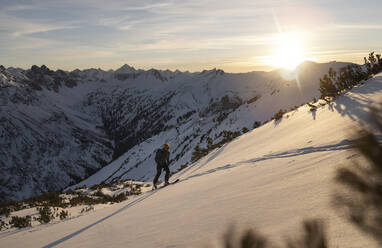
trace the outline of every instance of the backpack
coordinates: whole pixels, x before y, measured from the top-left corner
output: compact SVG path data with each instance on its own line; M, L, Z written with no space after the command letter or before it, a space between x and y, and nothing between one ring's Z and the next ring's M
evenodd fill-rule
M164 157L166 157L165 153L162 149L158 149L156 152L155 159L156 163L162 165L166 163L166 158Z

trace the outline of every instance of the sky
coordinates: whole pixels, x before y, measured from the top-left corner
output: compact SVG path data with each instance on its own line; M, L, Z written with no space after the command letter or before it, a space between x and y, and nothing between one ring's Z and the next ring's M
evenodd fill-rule
M144 69L156 68L161 69L199 71L206 69L219 68L229 72L243 72L263 70L269 71L278 67L292 67L303 60L310 60L318 62L341 61L363 63L363 57L372 51L381 54L382 36L381 0L231 0L107 0L0 0L0 63L6 67L30 68L33 64L40 65L45 64L50 68L67 70L91 68L116 69L125 64Z

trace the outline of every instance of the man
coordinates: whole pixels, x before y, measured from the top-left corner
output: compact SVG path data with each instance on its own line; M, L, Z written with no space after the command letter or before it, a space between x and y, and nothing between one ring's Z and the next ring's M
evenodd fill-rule
M157 173L154 179L153 184L153 186L156 190L157 186L157 183L158 179L161 174L162 169L164 169L166 173L165 176L165 186L169 184L168 180L169 180L170 175L169 164L169 157L170 155L169 150L169 146L167 143L163 145L163 148L157 150L155 157L155 159L157 166Z

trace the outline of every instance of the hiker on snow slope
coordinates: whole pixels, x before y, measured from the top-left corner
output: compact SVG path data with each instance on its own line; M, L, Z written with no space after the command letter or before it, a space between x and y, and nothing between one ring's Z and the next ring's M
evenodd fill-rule
M157 166L157 173L154 179L153 184L153 186L156 190L157 186L157 183L158 179L161 174L163 168L165 171L165 185L168 185L169 183L170 171L168 165L169 167L169 158L170 154L169 150L169 146L166 142L166 144L164 144L162 148L157 150L155 157L155 159Z

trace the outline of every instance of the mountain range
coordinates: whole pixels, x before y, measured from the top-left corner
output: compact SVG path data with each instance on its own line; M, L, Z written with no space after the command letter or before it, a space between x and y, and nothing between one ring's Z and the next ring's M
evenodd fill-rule
M361 128L372 132L376 142L381 139L379 124L381 120L380 110L373 118L370 114L370 106L381 108L382 84L382 72L344 92L329 102L319 100L311 106L307 104L287 113L280 119L271 121L240 136L219 148L213 149L210 153L174 175L171 180L179 179L179 183L155 190L146 182L123 181L66 191L66 193L50 194L24 202L7 205L12 211L9 215L3 214L0 220L0 242L3 247L68 247L72 248L93 247L240 247L248 240L257 247L381 247L380 236L376 230L380 227L378 207L378 190L373 191L380 181L378 161L369 158L378 156L378 147L362 145L363 151L355 149L354 143L360 133L356 131ZM111 173L114 164L123 159L118 159L96 173L92 178L106 176L109 168ZM30 226L21 228L11 221L14 219L29 219ZM52 213L49 223L38 221L43 214L41 205L46 206L45 216ZM351 170L357 173L345 180L340 175ZM354 222L354 216L359 216L362 222ZM139 147L149 149L144 141ZM67 212L62 219L60 212ZM177 166L175 161L171 167ZM313 105L317 107L312 112Z
M19 200L46 192L61 190L70 186L75 187L110 182L116 180L131 179L143 181L151 181L155 173L154 151L164 143L170 144L171 158L170 170L174 172L184 168L199 158L195 154L200 150L220 144L267 122L280 110L287 111L319 97L319 80L331 67L337 70L348 64L339 62L317 63L306 61L293 71L277 70L266 72L227 73L220 69L205 70L201 72L186 72L154 69L144 70L125 65L117 70L105 71L101 69L74 70L70 72L61 70L52 70L45 66L32 66L29 70L0 66L0 201Z

